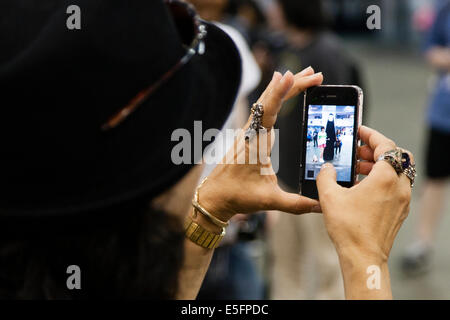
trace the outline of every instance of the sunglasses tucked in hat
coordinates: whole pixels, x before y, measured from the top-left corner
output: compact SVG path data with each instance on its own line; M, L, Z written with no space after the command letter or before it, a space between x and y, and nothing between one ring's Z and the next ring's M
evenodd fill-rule
M191 168L190 164L174 165L171 159L171 149L179 142L171 140L172 132L179 127L192 131L194 120L202 120L203 130L222 126L234 102L240 80L240 57L232 40L214 25L196 19L191 9L176 1L122 0L79 0L63 1L3 0L0 33L2 48L0 52L0 99L1 103L0 132L0 216L45 216L85 212L117 204L144 195L150 198L159 194L175 183ZM72 4L81 8L81 30L69 30L66 25L67 9Z

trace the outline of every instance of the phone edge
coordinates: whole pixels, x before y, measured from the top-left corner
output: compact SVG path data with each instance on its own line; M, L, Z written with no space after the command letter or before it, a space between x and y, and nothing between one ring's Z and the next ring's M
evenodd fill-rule
M358 93L358 104L357 108L358 116L357 124L358 128L355 136L356 142L356 146L357 148L361 146L361 142L358 136L359 129L362 124L363 110L364 94L362 88L356 85L321 85L320 87L350 87L355 89ZM303 149L301 152L300 173L298 190L298 194L302 196L302 187L304 174L303 157ZM306 103L308 91L312 88L307 88L304 93L303 105L302 118L302 139L304 139L303 132L305 124L305 119ZM355 149L354 156L354 168L353 185L358 181L358 175L356 171L357 161L357 153ZM302 144L302 150L303 148L303 142Z

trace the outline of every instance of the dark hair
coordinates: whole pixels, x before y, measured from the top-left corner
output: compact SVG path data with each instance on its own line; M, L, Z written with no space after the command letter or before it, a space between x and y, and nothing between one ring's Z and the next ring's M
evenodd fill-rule
M325 129L325 127L323 126L321 126L321 130Z
M65 222L54 222L39 226L40 230L31 233L23 232L19 234L0 237L0 299L71 299L104 298L118 299L122 298L169 299L175 297L178 281L178 272L181 268L183 257L183 232L179 219L160 211L150 209L147 201L124 206L109 211L108 219L92 221L91 217L83 223L77 223L69 225ZM66 284L67 278L71 275L66 273L69 265L78 265L81 271L81 290L69 290Z
M299 29L305 29L310 30L317 31L326 27L327 21L324 10L322 0L278 0L288 24L289 24Z

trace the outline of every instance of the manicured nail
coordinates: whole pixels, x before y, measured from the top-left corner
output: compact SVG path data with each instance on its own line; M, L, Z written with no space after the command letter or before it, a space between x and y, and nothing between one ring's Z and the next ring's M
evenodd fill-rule
M315 78L320 75L322 75L322 72L317 72L319 73L316 73L306 76L306 78Z
M274 80L275 81L276 76L277 77L280 77L281 79L281 73L277 71L276 70L273 74L273 76L270 82L271 84Z
M288 70L289 71L286 71L281 80L281 82L287 81L286 80L288 75L291 74L292 76L292 72Z
M271 81L275 78L277 72L275 71L273 74Z

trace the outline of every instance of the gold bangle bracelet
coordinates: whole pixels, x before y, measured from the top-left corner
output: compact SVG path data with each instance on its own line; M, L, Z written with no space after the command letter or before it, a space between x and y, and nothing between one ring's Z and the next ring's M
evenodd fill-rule
M219 219L215 217L205 209L194 199L193 198L192 203L193 207L198 211L208 218L208 219L216 225L222 228L224 228L228 227L229 223L227 222L222 221Z
M184 225L185 233L186 237L193 242L198 245L204 248L209 249L213 249L217 248L219 244L225 235L225 228L222 228L222 234L217 234L207 230L197 223L193 221L189 216L185 222L185 227Z
M199 190L200 188L204 183L207 179L207 177L197 186L195 193L193 201L192 199L192 204L194 208L205 216L212 222L216 225L222 228L224 228L228 227L229 223L221 220L216 217L210 213L204 208L199 204Z

